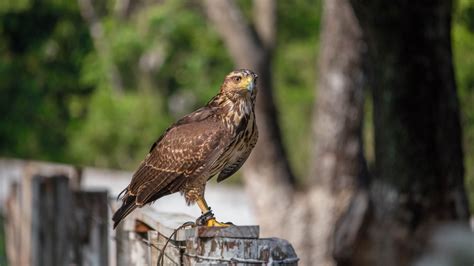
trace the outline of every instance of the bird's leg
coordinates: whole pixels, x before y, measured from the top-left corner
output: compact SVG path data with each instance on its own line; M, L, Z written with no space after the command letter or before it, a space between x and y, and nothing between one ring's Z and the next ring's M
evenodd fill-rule
M199 225L205 225L211 227L216 226L223 227L227 227L232 225L232 223L221 223L216 220L213 213L212 213L211 209L207 204L204 198L205 197L198 197L197 201L196 201L198 205L201 210L202 215L197 219L196 223Z

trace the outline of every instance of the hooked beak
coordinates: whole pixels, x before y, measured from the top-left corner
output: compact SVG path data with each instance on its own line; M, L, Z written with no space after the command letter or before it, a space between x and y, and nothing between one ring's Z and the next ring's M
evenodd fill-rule
M250 92L253 92L254 88L255 89L257 81L258 75L254 73L252 73L251 75L250 73L249 82L247 86L247 90Z

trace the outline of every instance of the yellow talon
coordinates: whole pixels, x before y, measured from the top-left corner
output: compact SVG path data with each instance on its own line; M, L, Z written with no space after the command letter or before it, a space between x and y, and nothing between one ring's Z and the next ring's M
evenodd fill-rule
M234 225L231 223L221 223L217 221L214 217L213 213L212 213L210 208L203 197L200 197L197 199L197 203L202 212L202 216L198 218L196 222L199 226L204 224L209 227L228 227Z
M206 226L211 227L228 227L234 225L231 223L223 223L219 222L214 218L210 218L212 219L207 220Z

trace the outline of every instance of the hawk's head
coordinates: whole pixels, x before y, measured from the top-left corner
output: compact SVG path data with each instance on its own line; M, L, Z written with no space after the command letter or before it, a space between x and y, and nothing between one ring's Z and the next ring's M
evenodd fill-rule
M241 69L233 71L227 75L221 87L221 93L240 95L238 96L245 96L249 95L254 100L257 92L256 84L258 76L253 72L249 70L245 69Z

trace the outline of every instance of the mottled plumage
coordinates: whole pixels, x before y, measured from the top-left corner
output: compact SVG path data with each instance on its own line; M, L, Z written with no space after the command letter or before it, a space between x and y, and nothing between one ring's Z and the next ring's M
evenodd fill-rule
M258 137L254 109L257 91L256 84L257 75L248 70L237 70L227 75L217 95L209 101L207 105L184 117L168 128L152 146L148 154L134 174L130 184L121 194L123 203L113 216L114 227L132 211L136 208L152 202L166 195L177 192L184 194L187 203L191 204L199 200L203 200L206 181L216 175L219 182L234 174L245 162L256 143Z

